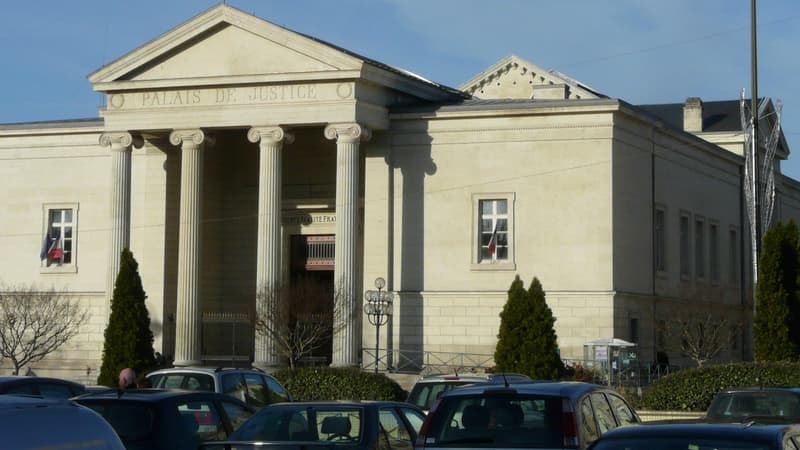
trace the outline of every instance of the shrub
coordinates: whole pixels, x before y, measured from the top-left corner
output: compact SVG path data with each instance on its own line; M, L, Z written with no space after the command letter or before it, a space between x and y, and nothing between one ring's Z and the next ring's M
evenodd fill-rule
M509 289L507 301L500 315L501 320L494 357L497 371L523 373L535 379L558 379L563 367L558 351L556 334L554 328L555 319L545 300L545 293L539 280L534 278L528 290L524 289L523 283L517 274Z
M146 296L138 270L138 264L130 251L126 248L121 253L120 270L116 279L111 305L109 321L104 334L104 345L101 369L97 381L98 386L116 386L120 370L130 366L139 374L144 374L147 370L155 367L156 363L153 347L153 334L150 328L150 318L145 302Z
M719 391L730 388L763 386L768 387L800 385L800 362L755 362L708 366L682 370L660 378L644 392L642 403L643 409L667 410L705 411L713 398Z
M377 374L363 371L357 368L307 367L292 370L287 368L271 374L282 383L297 401L342 400L384 400L405 401L407 394L398 383L382 374Z

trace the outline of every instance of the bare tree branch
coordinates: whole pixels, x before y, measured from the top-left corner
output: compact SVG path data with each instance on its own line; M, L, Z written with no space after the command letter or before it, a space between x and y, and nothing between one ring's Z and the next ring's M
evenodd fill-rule
M87 310L54 289L40 290L35 285L17 287L1 286L0 291L0 356L9 359L14 366L14 375L18 374L20 369L26 365L39 361L54 352L79 332L79 328L88 318Z
M738 325L730 323L727 319L718 317L712 314L683 315L669 320L666 324L665 334L669 339L671 347L676 348L684 355L694 361L697 365L701 366L718 355L731 341L731 332L736 333Z
M290 368L294 368L300 359L311 354L329 342L334 333L347 324L345 320L337 320L353 313L344 310L342 298L337 292L333 292L325 285L309 277L296 279L290 286L274 287L261 286L257 294L257 305L254 326L256 332L273 340L279 355L288 361Z

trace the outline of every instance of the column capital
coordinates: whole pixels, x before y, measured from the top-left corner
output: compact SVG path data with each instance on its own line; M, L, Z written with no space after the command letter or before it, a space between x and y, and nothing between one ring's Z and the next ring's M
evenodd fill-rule
M324 134L326 138L331 140L335 139L339 142L347 142L354 143L360 141L366 141L370 139L372 130L358 123L352 122L354 123L336 123L327 125L324 130Z
M125 131L120 132L105 132L100 135L99 140L99 144L104 147L110 147L113 149L120 147L127 148L133 146L140 149L143 145L143 140L140 135Z
M255 127L256 126L249 128L247 135L249 142L256 143L260 141L275 144L282 142L289 144L294 143L294 135L286 131L283 127L277 126L269 126Z
M183 129L179 130L175 130L170 133L169 140L172 145L179 146L185 143L188 144L192 144L197 146L204 144L211 146L215 143L215 139L213 135L214 134L206 133L201 129Z

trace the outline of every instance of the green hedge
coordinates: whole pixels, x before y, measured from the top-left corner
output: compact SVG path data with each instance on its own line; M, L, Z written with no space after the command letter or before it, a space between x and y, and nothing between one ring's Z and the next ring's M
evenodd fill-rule
M343 400L386 400L405 401L407 394L398 383L382 374L365 372L357 368L306 367L292 370L284 369L271 374L287 388L296 401Z
M800 362L758 362L754 363L741 363L709 366L682 370L659 379L644 392L641 409L667 410L705 411L716 393L724 389L736 387L773 386L800 386Z

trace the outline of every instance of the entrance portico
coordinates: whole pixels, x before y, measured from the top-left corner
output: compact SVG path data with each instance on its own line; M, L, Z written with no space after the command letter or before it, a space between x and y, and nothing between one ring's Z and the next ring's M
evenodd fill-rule
M345 312L334 326L332 365L358 366L361 348L360 205L362 152L360 144L388 127L388 105L421 100L440 100L456 96L452 91L295 33L222 4L207 11L90 75L95 90L106 94L106 107L101 111L107 131L100 144L111 148L119 162L112 165L111 222L113 226L108 280L116 278L114 255L130 244L130 195L132 136L143 136L146 141L163 146L164 137L180 156L180 182L176 279L164 285L175 285L175 365L202 364L201 322L204 284L204 200L208 195L203 173L217 168L203 167L206 152L227 153L230 149L215 140L215 135L246 136L251 146L257 143L258 168L257 236L228 236L226 239L254 242L257 256L252 291L279 286L285 281L281 219L283 212L283 154L293 151L293 134L299 130L335 141L335 248L334 291L341 299ZM255 336L253 362L260 367L277 366L281 362L271 338ZM112 292L113 281L109 281L108 297ZM172 272L165 267L165 279Z

